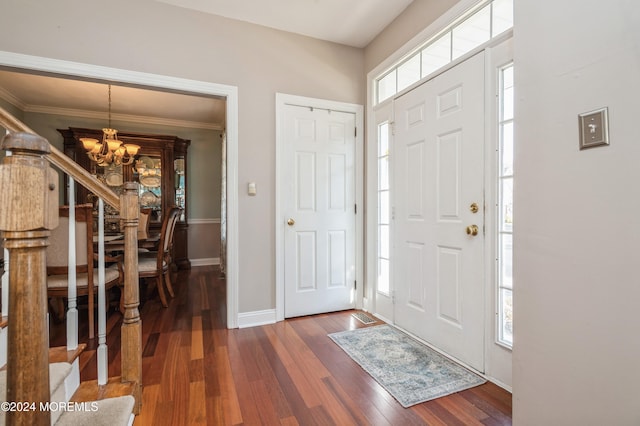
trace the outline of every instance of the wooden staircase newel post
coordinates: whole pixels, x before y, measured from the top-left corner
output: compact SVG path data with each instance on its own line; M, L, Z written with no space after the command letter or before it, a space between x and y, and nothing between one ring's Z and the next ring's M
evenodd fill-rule
M50 151L49 143L43 138L29 133L9 133L2 141L2 149L11 151L13 155L5 157L0 168L0 231L3 231L4 245L9 252L9 314L6 401L29 405L27 410L6 412L6 425L50 425L50 412L42 409L41 405L50 401L48 348L46 252L50 230L58 226L58 174L50 168L45 157Z
M139 310L138 238L137 238L139 214L138 184L133 182L125 182L120 201L120 214L124 231L124 317L121 331L122 341L121 345L122 357L121 363L122 381L134 383L134 395L136 402L134 409L135 414L139 413L142 401L142 325Z

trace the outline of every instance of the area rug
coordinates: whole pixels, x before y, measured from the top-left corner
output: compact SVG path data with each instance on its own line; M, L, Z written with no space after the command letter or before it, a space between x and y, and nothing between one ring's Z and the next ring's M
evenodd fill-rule
M395 398L404 408L423 402L464 390L485 383L484 379L403 333L388 325L381 325L329 334L329 337Z

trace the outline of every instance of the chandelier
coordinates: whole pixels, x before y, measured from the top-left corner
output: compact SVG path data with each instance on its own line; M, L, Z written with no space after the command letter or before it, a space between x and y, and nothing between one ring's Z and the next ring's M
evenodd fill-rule
M103 136L102 141L92 138L80 138L84 148L87 152L88 157L99 166L107 166L111 164L120 165L127 165L132 164L135 156L138 152L141 146L133 144L125 144L118 139L117 130L112 128L111 123L111 84L108 87L108 128L102 128Z

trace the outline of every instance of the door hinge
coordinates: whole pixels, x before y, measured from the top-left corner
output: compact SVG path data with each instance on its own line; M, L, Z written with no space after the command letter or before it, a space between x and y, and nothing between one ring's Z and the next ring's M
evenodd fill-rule
M391 121L390 124L391 130L391 134L394 135L395 135L395 121Z
M357 214L357 204L355 204L354 207L354 213Z
M354 290L357 290L357 282L358 281L354 280Z

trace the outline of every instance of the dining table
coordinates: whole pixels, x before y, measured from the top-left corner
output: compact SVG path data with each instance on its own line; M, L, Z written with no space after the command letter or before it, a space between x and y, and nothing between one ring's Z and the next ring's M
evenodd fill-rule
M105 252L112 253L119 253L124 252L124 234L114 234L112 235L105 235L104 240ZM157 249L160 238L160 233L155 234L149 234L147 238L138 238L138 249L145 249L151 251L156 251ZM97 246L98 242L98 235L94 234L93 239L94 244Z

